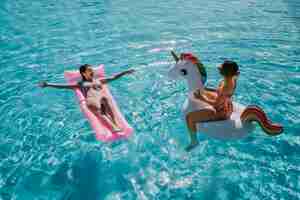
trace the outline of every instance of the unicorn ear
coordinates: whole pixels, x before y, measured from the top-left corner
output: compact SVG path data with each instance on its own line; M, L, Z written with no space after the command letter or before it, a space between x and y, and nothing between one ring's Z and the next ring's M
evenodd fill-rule
M180 61L179 60L179 58L174 51L171 51L171 54L176 62Z

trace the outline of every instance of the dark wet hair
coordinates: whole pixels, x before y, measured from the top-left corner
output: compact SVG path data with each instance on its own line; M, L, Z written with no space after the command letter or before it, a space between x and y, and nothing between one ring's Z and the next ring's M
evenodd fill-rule
M79 68L80 73L82 77L82 79L86 79L85 78L83 75L83 74L89 66L90 67L92 66L88 64L83 64L85 65L81 65Z
M227 60L222 64L221 70L220 68L220 73L224 76L232 76L239 75L239 67L237 63L233 61Z

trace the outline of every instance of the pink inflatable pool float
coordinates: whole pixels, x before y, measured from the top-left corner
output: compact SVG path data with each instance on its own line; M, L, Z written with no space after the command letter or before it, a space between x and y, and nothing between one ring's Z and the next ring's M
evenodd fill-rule
M97 139L105 142L117 140L122 138L126 138L132 134L133 130L123 116L118 107L116 102L110 92L106 84L104 84L102 90L101 90L106 98L110 100L115 117L118 125L122 130L121 132L113 132L111 127L105 121L100 115L96 114L89 109L86 103L85 97L82 93L79 88L74 90L74 91L79 102L79 106L91 125L95 132ZM73 84L78 82L82 78L78 70L76 71L65 71L64 76L68 83ZM104 70L104 65L100 65L100 66L94 69L96 77L100 79L105 77Z

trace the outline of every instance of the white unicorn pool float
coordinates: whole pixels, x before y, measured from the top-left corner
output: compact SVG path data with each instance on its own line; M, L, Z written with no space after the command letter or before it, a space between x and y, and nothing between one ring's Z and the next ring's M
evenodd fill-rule
M211 137L221 139L237 139L245 137L251 133L254 129L255 125L250 122L256 121L267 134L273 136L281 134L283 131L283 127L277 124L272 124L268 119L266 115L260 107L254 105L248 106L242 105L236 102L233 102L233 112L228 120L215 121L203 122L197 124L197 130L201 130L201 132ZM192 112L199 111L206 109L214 109L212 106L205 102L198 99L193 95L196 90L215 90L210 88L206 88L205 85L207 79L207 75L206 70L204 66L201 62L194 64L189 60L180 58L173 52L171 52L174 59L175 59L176 63L169 71L169 76L174 79L183 78L187 81L188 87L188 94L187 98L183 104L182 111L186 118L188 113Z

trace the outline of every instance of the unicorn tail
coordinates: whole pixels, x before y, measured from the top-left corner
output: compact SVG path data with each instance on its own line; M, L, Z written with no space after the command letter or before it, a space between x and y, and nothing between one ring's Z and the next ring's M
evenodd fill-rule
M260 107L253 105L249 106L248 105L241 115L241 120L244 124L244 122L249 122L256 121L264 131L267 134L271 136L275 136L281 134L283 131L283 126L282 126L279 124L271 123L273 122L269 121L265 113Z

